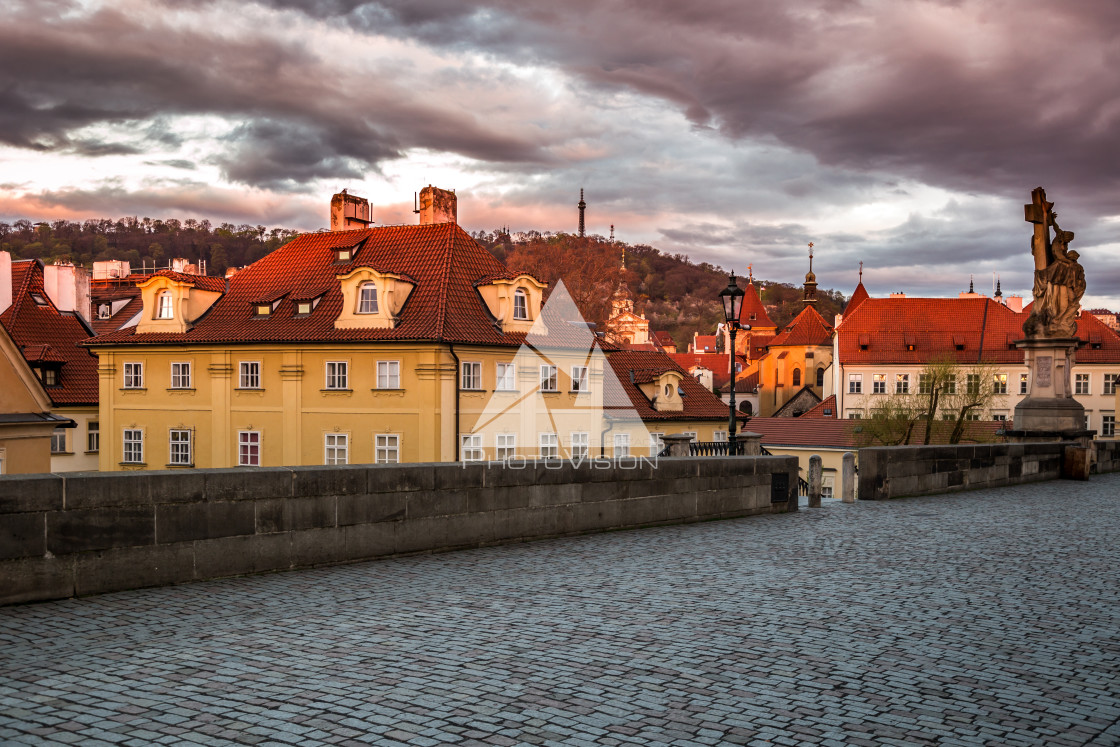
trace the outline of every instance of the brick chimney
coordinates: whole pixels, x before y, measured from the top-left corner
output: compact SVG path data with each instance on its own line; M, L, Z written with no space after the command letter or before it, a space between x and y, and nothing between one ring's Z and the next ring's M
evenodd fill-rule
M445 190L429 186L420 191L419 202L420 225L439 223L457 223L457 198L454 191Z
M11 260L11 256L9 252L0 252L0 313L4 312L12 305L13 297L12 281Z
M44 268L44 290L59 311L75 313L89 324L91 307L90 286L90 273L83 268L68 263L47 265Z
M331 208L330 227L331 231L342 231L363 229L373 222L370 218L370 207L367 199L349 194L344 189L342 192L334 195L331 201Z

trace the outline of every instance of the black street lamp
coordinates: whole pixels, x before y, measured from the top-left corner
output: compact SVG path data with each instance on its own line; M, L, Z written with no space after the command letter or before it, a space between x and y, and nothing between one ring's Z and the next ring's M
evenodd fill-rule
M723 304L726 324L728 324L730 337L729 362L730 382L729 425L728 439L729 443L729 453L733 454L737 453L735 441L736 435L736 394L735 337L739 328L751 329L749 325L742 327L739 322L743 298L745 294L743 290L737 286L735 274L731 273L729 281L729 285L719 293L720 299Z

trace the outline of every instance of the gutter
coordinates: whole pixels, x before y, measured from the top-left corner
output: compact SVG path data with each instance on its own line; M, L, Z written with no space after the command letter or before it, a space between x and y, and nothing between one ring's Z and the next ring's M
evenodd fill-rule
M454 360L456 366L454 379L455 403L455 462L461 462L461 449L460 404L460 396L459 377L461 374L461 362L454 349L454 344L449 342L448 345L450 354Z

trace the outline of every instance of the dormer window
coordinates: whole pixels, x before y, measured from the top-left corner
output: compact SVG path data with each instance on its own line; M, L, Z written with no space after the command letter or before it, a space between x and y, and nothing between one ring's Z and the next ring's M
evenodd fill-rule
M42 295L35 293L30 294L32 299L37 305L42 306L47 306L47 301Z
M377 287L374 283L368 282L363 284L360 288L358 313L365 314L375 314L379 312Z
M351 260L352 254L352 250L349 248L345 248L337 250L337 257L336 261L341 262L346 262Z
M265 317L270 315L272 310L271 305L267 304L255 305L255 310L256 316L261 317Z
M526 320L529 318L528 313L528 300L526 292L522 289L517 289L514 294L513 318L517 320Z
M57 368L46 366L38 368L37 372L44 387L54 387L59 385L59 372Z
M98 307L98 319L109 319L111 316L111 304L100 304Z
M297 315L309 315L312 310L312 303L309 301L305 301L297 303L296 310Z
M166 290L159 293L157 304L157 319L169 319L173 318L172 303L172 295L170 291Z

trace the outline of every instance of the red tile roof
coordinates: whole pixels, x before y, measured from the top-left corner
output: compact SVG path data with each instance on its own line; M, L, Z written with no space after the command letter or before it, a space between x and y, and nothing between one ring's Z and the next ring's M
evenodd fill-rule
M607 359L634 409L643 420L683 421L726 420L729 416L728 406L673 361L669 355L658 352L632 351L621 350L607 353ZM660 373L671 370L680 373L683 378L680 384L684 397L684 409L680 411L657 411L636 384L656 379ZM634 382L630 379L634 372Z
M59 386L43 387L55 406L98 404L99 394L96 356L78 344L92 337L92 332L76 314L59 312L45 292L43 264L36 259L12 262L13 303L0 317L0 322L17 345L29 363L45 363L59 365ZM46 305L40 305L30 297L33 293L44 299Z
M696 335L691 346L693 352L700 353L706 352L713 353L717 350L717 335Z
M744 296L739 317L741 325L749 325L755 328L775 328L776 326L769 317L753 283L749 282L744 291Z
M844 316L855 310L863 301L869 298L869 295L866 290L861 281L860 280L843 312Z
M769 347L788 346L802 346L806 345L817 346L830 344L833 329L812 306L807 306L790 324L769 343Z
M823 400L811 409L802 414L800 417L813 419L822 418L829 418L834 419L838 418L836 407L837 403L835 395L830 395Z
M474 283L510 272L455 223L438 224L376 227L353 231L304 234L229 278L229 290L185 333L136 333L133 327L97 338L89 344L159 344L171 342L212 344L278 341L431 340L492 345L520 345L525 334L505 334L498 330ZM335 329L334 323L342 308L341 288L336 276L367 266L382 272L411 276L416 285L400 313L400 321L394 329ZM293 295L312 288L325 290L323 298L311 314L296 317ZM255 317L251 301L280 293L286 295L271 316ZM336 263L338 248L355 247L351 262ZM195 276L184 276L184 281L204 287Z
M730 380L729 357L726 353L672 353L668 356L679 366L687 371L696 367L705 368L713 372L713 385L722 390ZM745 371L749 366L749 360L744 355L737 355L736 360ZM743 373L739 373L740 378Z
M1019 314L990 298L869 298L850 314L846 314L838 330L840 360L845 365L874 364L924 364L939 357L950 357L960 363L1023 363L1023 353L1012 344L1023 337L1022 325L1029 315L1029 307ZM1078 363L1120 363L1120 336L1092 314L1082 313L1077 322L1078 337L1086 342L1075 354Z

